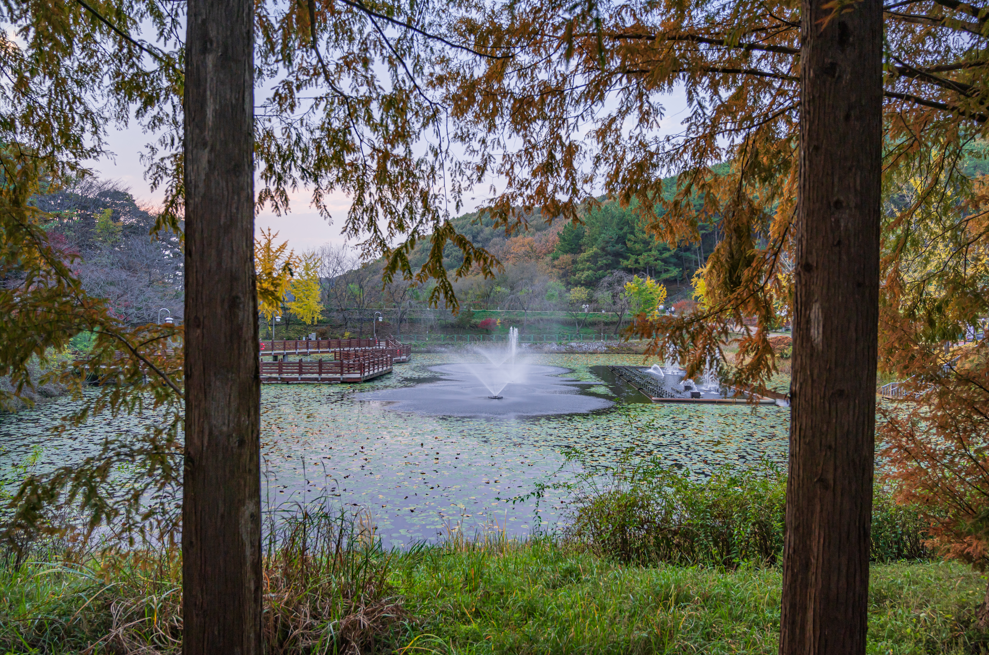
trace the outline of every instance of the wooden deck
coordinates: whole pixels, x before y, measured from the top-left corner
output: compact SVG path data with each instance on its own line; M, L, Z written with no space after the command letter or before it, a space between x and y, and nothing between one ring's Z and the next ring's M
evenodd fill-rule
M260 375L262 383L361 383L391 373L393 366L393 356L387 352L365 352L356 353L351 357L345 357L333 360L260 362Z

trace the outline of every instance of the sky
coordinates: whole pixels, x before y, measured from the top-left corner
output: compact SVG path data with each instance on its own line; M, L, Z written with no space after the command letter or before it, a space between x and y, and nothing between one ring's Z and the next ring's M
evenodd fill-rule
M332 224L325 221L309 203L310 191L301 188L290 194L291 212L278 217L272 211L266 211L257 216L255 224L256 232L269 228L279 233L279 239L287 242L296 253L311 250L326 244L341 245L347 243L341 232L350 200L345 194L338 192L325 198L333 214ZM160 190L153 192L144 177L145 168L140 158L144 145L153 140L154 135L144 133L135 120L128 128L115 130L111 127L107 138L108 150L115 155L89 164L100 178L116 181L132 194L140 205L156 206L162 202L163 194ZM667 112L658 134L670 134L680 130L682 119L686 118L686 99L681 90L662 99ZM473 192L464 193L465 213L473 210L488 197L490 182L486 182Z
M310 194L306 190L300 189L290 195L291 213L280 217L267 210L256 218L256 232L269 228L279 233L279 239L288 241L291 247L298 252L307 251L328 243L336 245L344 244L345 240L341 235L342 226L350 203L349 199L342 193L327 197L327 203L331 205L334 217L333 224L328 224L309 203ZM164 193L160 190L153 192L144 178L145 168L140 158L144 145L151 140L151 136L143 133L138 125L132 123L129 129L113 131L108 135L108 149L116 155L90 164L99 177L118 182L134 196L138 204L156 206L162 202Z

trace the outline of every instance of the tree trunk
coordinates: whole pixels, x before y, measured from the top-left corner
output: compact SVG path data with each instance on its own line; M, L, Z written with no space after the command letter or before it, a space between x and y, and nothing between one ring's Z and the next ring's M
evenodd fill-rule
M257 299L253 263L253 3L249 0L188 0L185 89L185 157L186 227L185 239L186 319L185 389L186 407L182 544L183 556L183 652L189 655L260 655L261 588L259 414L260 389Z
M796 236L795 310L792 403L780 647L782 655L848 655L865 653L874 447L878 314L882 123L882 87L881 70L882 8L880 0L864 0L833 17L822 0L802 1L799 209Z

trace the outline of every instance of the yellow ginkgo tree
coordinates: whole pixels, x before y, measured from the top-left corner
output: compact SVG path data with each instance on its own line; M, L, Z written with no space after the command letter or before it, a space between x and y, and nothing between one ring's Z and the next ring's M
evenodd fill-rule
M292 279L289 287L293 300L286 303L290 310L306 324L314 324L322 314L323 306L320 301L319 266L319 258L315 252L308 252L298 259L299 266L296 274Z
M651 318L658 315L658 308L665 300L667 296L667 291L664 285L658 283L650 277L640 278L636 276L624 285L625 293L631 301L631 310L633 315L644 315Z
M259 237L255 237L255 262L259 312L269 321L279 313L282 302L290 288L294 272L294 268L298 268L298 259L293 250L289 249L287 241L275 246L278 233L262 229Z
M315 252L306 253L300 257L290 249L287 241L276 245L278 233L262 229L259 237L255 239L255 261L259 310L268 322L279 313L283 304L305 323L312 324L319 320L323 307L320 302L319 261Z

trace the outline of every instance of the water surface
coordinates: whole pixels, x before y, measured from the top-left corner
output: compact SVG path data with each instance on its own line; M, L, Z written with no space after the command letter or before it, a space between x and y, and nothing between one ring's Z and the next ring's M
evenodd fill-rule
M567 395L597 406L579 413L522 417L484 416L472 411L422 411L391 400L360 400L386 392L404 394L414 385L443 385L444 367L458 363L453 355L415 355L411 363L396 365L394 374L362 385L264 385L262 392L262 461L265 501L271 505L326 499L341 506L369 508L385 544L404 544L420 539L432 539L458 524L469 530L497 523L515 535L550 526L561 514L561 495L551 491L538 503L529 496L542 484L567 479L580 465L602 469L614 465L623 455L635 458L655 456L671 466L700 477L723 465L742 467L766 458L784 462L790 410L773 406L676 405L643 403L641 395L613 383L606 364L642 364L641 355L537 355L531 361L550 377L559 377ZM14 415L0 415L0 484L12 485L21 474L12 467L26 458L36 446L43 449L39 469L77 460L98 450L107 435L136 433L150 417L93 418L86 427L58 440L47 435L52 424L77 402L64 397ZM577 453L582 464L567 463L567 453ZM509 384L502 393L509 399L512 390Z

